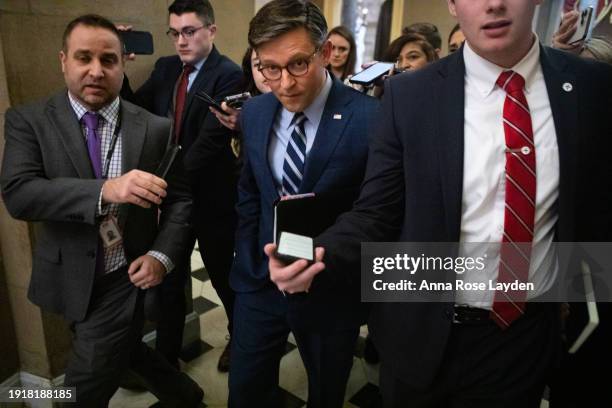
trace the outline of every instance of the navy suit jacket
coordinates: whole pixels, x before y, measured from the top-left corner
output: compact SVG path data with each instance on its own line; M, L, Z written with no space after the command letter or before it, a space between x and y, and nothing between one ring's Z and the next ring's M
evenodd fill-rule
M272 283L269 278L268 260L263 251L264 245L273 241L273 204L279 197L276 184L273 178L268 159L268 151L273 125L281 104L273 94L269 93L255 98L246 104L241 115L243 135L244 164L238 187L239 201L237 207L239 222L236 238L236 254L230 278L231 287L238 292L252 292L271 287ZM357 198L364 173L368 150L368 131L378 111L378 100L363 95L335 80L328 96L313 146L306 160L304 177L298 193L333 193L343 197L345 211L350 209L353 201ZM321 313L331 322L346 314L355 315L359 299L358 281L337 289L334 277L345 271L326 272L315 277L309 295L288 295L293 298L303 298L305 314L313 317ZM334 308L337 314L326 312L323 305L330 306L330 302L342 304ZM338 113L342 119L333 119ZM339 319L348 323L350 319Z
M183 148L185 168L191 177L194 202L198 217L204 217L209 226L224 219L220 215L233 216L233 210L236 200L237 164L230 145L232 131L222 126L208 109L208 105L194 95L200 90L220 101L224 97L241 91L242 79L242 72L239 66L213 48L197 75L187 95L179 140ZM157 115L166 117L172 104L175 86L182 71L182 63L178 55L159 58L150 77L136 92L132 92L126 77L121 94L126 99ZM221 227L226 226L223 222Z
M464 160L464 87L465 67L462 52L457 52L415 73L399 75L387 81L382 107L382 127L371 143L366 174L360 195L352 211L341 216L334 226L317 238L317 244L326 247L325 262L332 270L346 270L359 275L360 243L377 241L426 242L459 242L461 226L463 178ZM612 91L612 67L600 63L583 60L566 53L541 46L541 62L554 121L559 151L560 176L556 241L609 241L612 228L612 174L609 157L611 143ZM390 365L395 376L414 386L427 386L433 379L440 365L452 324L453 307L452 303L384 303L374 305L370 318L370 328L383 361ZM564 90L566 82L573 85L571 91Z

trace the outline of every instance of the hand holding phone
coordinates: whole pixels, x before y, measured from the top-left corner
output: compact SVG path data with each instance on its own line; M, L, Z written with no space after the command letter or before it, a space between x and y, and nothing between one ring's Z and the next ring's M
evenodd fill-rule
M589 7L581 11L578 19L575 33L571 37L568 41L569 45L584 41L588 34L594 10L593 7Z

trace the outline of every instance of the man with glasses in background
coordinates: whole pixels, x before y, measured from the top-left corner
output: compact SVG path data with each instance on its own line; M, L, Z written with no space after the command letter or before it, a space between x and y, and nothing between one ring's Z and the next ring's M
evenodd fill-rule
M234 207L236 202L237 164L230 145L232 131L222 126L209 110L209 106L194 95L202 91L219 102L223 97L240 92L242 77L241 68L220 53L213 44L217 30L214 17L214 11L208 0L176 0L169 7L169 28L166 34L174 44L177 55L164 57L158 60L150 77L136 92L132 92L126 79L122 92L122 96L156 114L174 119L174 140L182 146L185 157L185 167L190 176L194 199L192 220L195 236L175 274L164 281L161 288L161 311L158 319L156 347L174 365L178 367L178 358L181 348L186 305L184 286L189 276L191 251L197 238L201 255L212 284L224 305L229 321L228 329L231 334L234 295L229 285L229 277L233 256L236 216ZM218 361L218 370L227 371L229 367L229 342Z
M260 59L259 69L273 92L255 98L246 103L241 114L243 137L244 165L238 188L239 199L238 206L239 221L235 260L230 279L232 287L236 292L235 315L229 383L229 407L252 407L255 400L258 406L275 407L280 405L278 388L280 360L285 353L288 334L292 330L307 371L309 407L341 407L352 364L354 347L365 312L360 304L358 283L338 286L332 276L346 271L319 274L315 279L307 274L296 276L271 276L263 246L273 239L273 203L281 197L314 192L318 197L333 193L333 208L326 207L326 218L335 219L341 212L349 210L358 193L365 169L368 145L367 134L378 107L377 101L345 86L326 71L331 52L331 43L326 41L327 25L321 11L311 1L275 0L265 5L250 22L249 43Z

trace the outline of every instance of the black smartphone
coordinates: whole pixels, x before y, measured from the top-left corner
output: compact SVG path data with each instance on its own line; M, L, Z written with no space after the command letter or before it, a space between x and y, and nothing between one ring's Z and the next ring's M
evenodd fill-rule
M577 22L577 26L576 31L569 40L567 44L574 44L578 42L583 41L586 39L594 11L593 7L589 7L581 11L579 18Z
M153 39L151 33L144 31L119 31L124 44L124 54L130 54L132 53L140 55L150 55L154 53Z
M181 149L181 146L177 144L172 144L174 145L169 146L164 155L158 167L155 172L155 176L165 179L178 153Z
M222 114L227 115L227 112L225 112L217 101L216 101L210 96L203 91L201 90L196 93L195 96L209 105Z
M228 106L234 109L240 110L243 104L250 98L251 98L251 94L248 92L244 92L244 93L233 95L228 96L224 98L224 100Z
M349 82L361 85L369 85L379 78L388 73L388 72L395 64L388 62L377 62L364 70L356 74L348 80Z

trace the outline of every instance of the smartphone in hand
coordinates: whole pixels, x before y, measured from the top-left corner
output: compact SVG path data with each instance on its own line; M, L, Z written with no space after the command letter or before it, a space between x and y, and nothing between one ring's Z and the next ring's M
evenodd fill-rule
M352 83L366 86L369 85L384 75L388 73L391 68L394 67L394 64L389 62L377 62L364 70L356 74L348 80Z
M244 93L233 95L228 96L224 98L224 100L228 106L234 109L239 110L241 109L243 104L250 98L251 98L251 94L248 92L244 92Z
M577 22L577 26L576 31L568 41L568 44L574 44L585 40L588 34L594 10L593 7L589 7L581 11L579 18Z
M124 54L129 54L150 55L154 53L153 39L151 33L144 31L119 31L120 35L124 44Z

